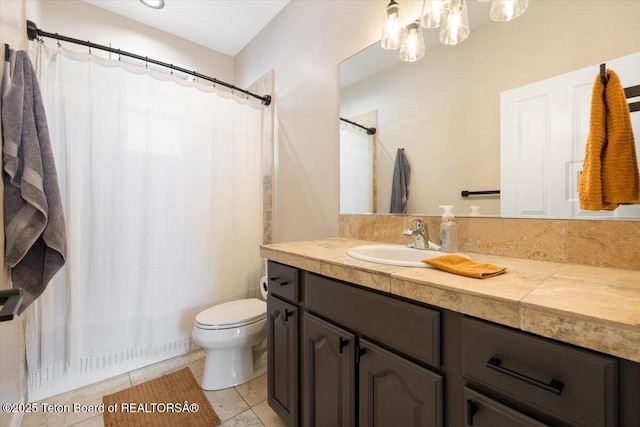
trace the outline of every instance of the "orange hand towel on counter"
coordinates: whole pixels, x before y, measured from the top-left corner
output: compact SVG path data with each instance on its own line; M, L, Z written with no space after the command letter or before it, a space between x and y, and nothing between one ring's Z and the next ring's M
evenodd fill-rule
M613 70L607 70L608 80L606 84L597 76L593 87L591 105L590 130L586 148L585 159L579 185L580 208L584 210L614 210L620 205L640 203L640 183L634 139L627 100L619 78Z
M436 268L452 273L465 276L482 279L492 277L503 273L506 271L506 267L501 267L487 263L480 263L459 255L451 254L429 259L422 260L422 262L429 264Z

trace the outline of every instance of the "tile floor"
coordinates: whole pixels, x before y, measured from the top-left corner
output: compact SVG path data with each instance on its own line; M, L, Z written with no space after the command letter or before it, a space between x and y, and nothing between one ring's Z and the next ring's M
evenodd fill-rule
M266 375L245 384L224 390L204 392L222 422L219 427L280 427L285 425L273 410L267 405L267 380ZM205 353L202 349L193 352L136 370L95 384L45 399L48 404L70 405L74 403L93 405L101 404L103 396L181 369L188 366L199 383L202 377ZM40 412L35 414L25 414L21 427L103 427L103 419L101 414L81 413L58 413L44 414Z

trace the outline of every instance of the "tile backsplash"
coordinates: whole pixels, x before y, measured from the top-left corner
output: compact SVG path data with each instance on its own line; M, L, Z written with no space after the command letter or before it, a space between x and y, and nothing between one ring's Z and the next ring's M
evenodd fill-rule
M640 221L584 220L565 220L470 217L457 217L454 221L458 224L459 240L459 247L461 251L516 257L529 259L631 269L640 269ZM439 228L441 220L440 216L383 215L372 214L356 215L340 214L339 219L339 235L342 237L402 244L411 240L402 235L402 230L411 226L410 220L416 218L424 220L427 225L432 242L439 243Z

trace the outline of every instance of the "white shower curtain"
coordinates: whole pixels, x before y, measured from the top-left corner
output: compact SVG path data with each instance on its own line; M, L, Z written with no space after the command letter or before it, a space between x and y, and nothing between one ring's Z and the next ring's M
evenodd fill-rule
M374 155L374 137L359 129L341 122L340 129L340 214L358 214L375 212L373 203Z
M216 303L255 295L263 263L258 252L262 239L262 180L261 169L262 107L200 86L166 76L148 74L144 68L58 49L42 54L47 113L65 212L68 241L68 260L64 268L28 313L26 341L29 378L29 400L35 400L96 381L188 351L191 347L190 335L196 313Z

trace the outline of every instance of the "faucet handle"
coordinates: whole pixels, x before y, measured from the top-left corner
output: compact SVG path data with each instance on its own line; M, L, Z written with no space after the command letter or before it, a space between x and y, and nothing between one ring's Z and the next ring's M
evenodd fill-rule
M410 220L411 223L415 222L416 224L416 228L422 233L424 233L426 229L424 220L418 219L417 218L415 219Z

